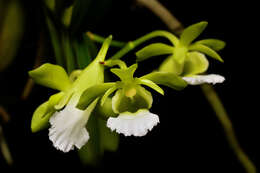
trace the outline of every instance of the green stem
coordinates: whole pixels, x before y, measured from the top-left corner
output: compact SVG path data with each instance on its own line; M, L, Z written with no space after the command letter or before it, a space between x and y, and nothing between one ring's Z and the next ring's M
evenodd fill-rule
M117 65L122 69L126 69L127 67L127 66L124 61L118 59L114 60L110 59L110 60L104 62L104 65L110 67L116 66Z
M103 43L106 38L98 35L91 32L88 32L86 33L89 38L94 41L99 43ZM127 43L125 42L118 41L112 40L110 45L112 46L121 48L125 46Z
M133 41L128 42L124 47L113 56L109 59L118 59L122 58L125 54L132 50L136 47L145 42L153 38L158 37L164 37L168 39L172 44L176 46L179 42L178 38L171 33L166 31L158 30L147 34Z
M219 120L223 127L228 141L230 145L237 157L244 167L247 172L250 173L256 173L256 169L253 163L252 162L245 153L240 146L236 138L234 130L232 126L232 124L222 103L217 94L213 88L213 87L207 84L205 84L200 86L205 96L215 112Z
M147 34L133 41L129 41L128 43L117 41L112 41L111 44L112 46L121 47L122 49L120 50L114 55L110 58L108 59L119 59L121 58L130 51L132 50L141 44L153 38L158 37L164 37L168 39L173 45L177 45L179 42L178 38L173 35L172 33L166 31L158 30ZM105 39L105 38L96 34L90 33L92 32L87 32L87 35L93 40L99 43L103 43Z

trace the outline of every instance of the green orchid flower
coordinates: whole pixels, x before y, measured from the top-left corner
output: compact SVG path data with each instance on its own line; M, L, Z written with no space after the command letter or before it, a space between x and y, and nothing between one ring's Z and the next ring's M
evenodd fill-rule
M102 84L104 81L104 66L99 63L104 61L104 60L112 38L112 35L106 39L99 52L96 58L83 70L81 72L77 71L73 73L69 77L65 70L61 66L50 64L44 64L38 68L29 72L29 74L34 81L39 84L60 91L56 94L52 95L49 100L40 105L36 110L33 115L31 126L32 131L35 132L47 127L50 123L49 134L49 138L55 147L63 152L67 152L74 149L75 145L79 149L89 141L89 136L86 125L91 114L97 103L97 99L93 100L84 110L81 110L76 107L81 96L86 89L98 84Z
M159 116L148 111L151 108L153 100L151 93L142 86L148 87L154 90L163 95L165 91L156 84L159 84L170 87L177 90L180 90L186 87L187 83L183 79L172 73L166 72L153 72L139 78L133 76L137 68L137 63L127 68L122 61L118 60L113 60L106 63L107 64L114 64L115 61L122 62L117 64L122 68L112 68L111 71L113 73L121 79L117 82L105 83L101 84L88 88L82 95L79 102L77 107L81 109L85 109L92 101L99 97L101 98L100 105L104 105L108 98L115 92L114 97L113 95L111 105L114 114L117 114L117 118L112 115L108 115L107 126L109 128L113 131L116 130L117 133L121 133L127 136L143 136L147 134L148 130L150 130L159 123Z
M205 29L208 23L206 22L199 22L188 27L183 31L179 39L176 38L172 45L169 45L161 43L157 43L151 44L138 51L136 54L138 61L142 61L151 57L161 55L169 55L163 62L159 67L159 71L170 72L182 76L185 81L189 84L194 85L205 83L221 83L226 79L222 76L214 74L206 75L199 75L207 71L209 63L205 56L206 55L215 59L221 62L224 62L217 52L225 47L225 42L215 39L207 39L193 42Z

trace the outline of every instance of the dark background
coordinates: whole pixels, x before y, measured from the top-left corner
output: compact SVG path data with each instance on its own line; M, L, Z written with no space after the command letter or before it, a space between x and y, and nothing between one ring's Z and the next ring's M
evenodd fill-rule
M3 103L12 117L10 122L4 125L4 131L15 163L11 169L0 156L0 171L7 170L38 170L81 169L87 172L102 171L110 171L123 172L127 171L138 172L151 170L175 172L245 172L231 150L226 140L221 126L202 93L199 87L187 87L184 91L178 92L165 88L166 96L162 97L156 93L153 94L154 102L151 111L160 116L160 124L144 137L140 138L121 136L120 145L118 151L114 153L106 152L101 165L97 168L82 166L76 152L74 151L64 154L54 148L48 138L48 130L35 134L30 133L30 121L33 112L38 105L47 99L49 90L36 85L27 101L21 101L19 97L28 78L27 71L32 69L37 47L37 40L43 24L43 14L38 2L30 1L25 1L24 6L26 10L26 28L21 47L14 62L1 76L1 97L7 100ZM258 72L258 58L257 31L256 26L258 21L256 17L257 11L254 10L255 5L250 2L238 2L228 5L226 1L209 1L205 2L199 1L179 1L165 0L161 2L186 26L204 20L208 21L209 25L200 38L216 38L226 41L227 47L219 53L225 61L224 65L211 59L209 72L220 74L226 77L226 82L214 86L222 100L233 123L239 141L242 147L257 166L259 158L258 153L259 144L257 140L259 136L258 105L258 92L257 88ZM90 18L86 18L81 30L88 30L105 36L112 34L115 39L126 41L137 38L151 31L159 29L168 29L161 21L148 10L137 5L132 1L128 0L120 1L113 0L111 4L106 6L104 15L98 12ZM138 70L148 72L157 67L160 60L155 59L140 64ZM135 55L130 53L127 57Z

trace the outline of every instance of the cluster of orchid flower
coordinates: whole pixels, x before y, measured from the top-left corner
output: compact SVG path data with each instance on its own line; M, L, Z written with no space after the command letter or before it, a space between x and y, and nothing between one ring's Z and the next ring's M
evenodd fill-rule
M198 85L204 83L223 83L224 77L214 74L202 74L207 71L209 64L205 55L216 59L222 61L220 56L215 52L225 47L225 42L215 39L207 39L193 42L207 26L207 22L200 22L185 29L179 38L166 31L156 31L143 37L145 42L148 39L158 36L167 38L173 45L167 45L163 43L154 43L147 46L136 52L137 62L159 55L169 55L162 63L157 70L141 77L134 77L134 73L137 68L137 63L128 67L125 62L119 59L120 57L113 57L109 59L105 59L109 46L112 40L112 36L106 38L96 58L83 70L77 70L72 72L69 76L64 69L60 66L47 63L34 70L30 71L29 74L34 81L39 84L59 91L58 93L51 96L49 100L40 105L34 113L31 126L33 132L36 132L49 126L49 138L57 149L66 152L73 150L75 146L79 149L83 147L91 137L87 131L88 121L91 116L96 116L95 112L98 106L103 113L106 120L106 128L126 136L143 136L155 126L159 123L159 116L148 111L152 107L153 98L151 92L146 89L151 88L164 96L164 91L159 85L167 86L175 90L180 90L185 88L188 84L193 85ZM110 71L121 79L115 82L104 82L104 68L111 68ZM110 109L110 111L105 111L105 109Z

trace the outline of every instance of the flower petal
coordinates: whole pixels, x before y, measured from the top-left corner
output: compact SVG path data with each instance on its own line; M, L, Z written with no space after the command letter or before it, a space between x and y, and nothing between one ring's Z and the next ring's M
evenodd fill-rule
M51 126L49 129L49 138L53 143L54 146L59 150L64 151L62 152L67 152L74 149L74 145L75 146L79 149L84 145L86 144L89 139L89 135L85 127L89 117L97 102L97 98L95 101L91 103L89 107L84 111L80 110L75 107L68 105L61 111L56 113L50 118L50 122Z
M148 130L150 130L159 123L159 117L155 114L151 113L146 109L141 109L135 113L126 112L122 113L117 117L116 118L112 117L109 118L107 122L107 127L109 127L112 131L116 130L117 133L121 133L125 135L126 136L132 136L130 135L137 136L143 136L147 134Z
M188 77L183 77L183 81L184 79L188 84L193 85L199 85L205 83L209 83L214 84L219 83L223 83L225 79L223 76L215 74L210 74L208 75L196 75Z

